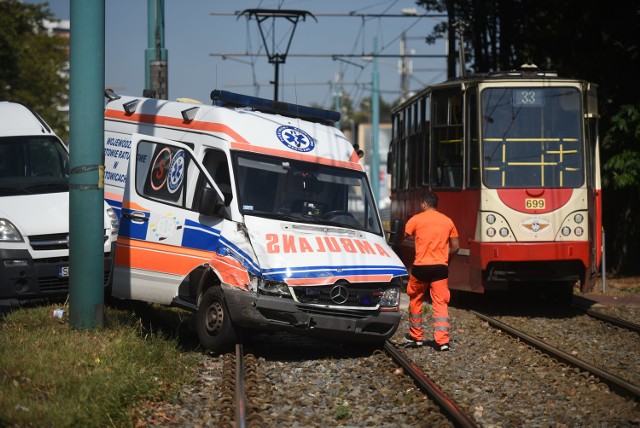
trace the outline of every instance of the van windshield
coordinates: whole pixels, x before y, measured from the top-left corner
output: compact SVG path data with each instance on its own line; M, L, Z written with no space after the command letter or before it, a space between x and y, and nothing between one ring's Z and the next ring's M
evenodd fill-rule
M68 154L60 142L55 138L48 136L16 136L0 138L0 196L65 192L69 191L69 173Z
M233 163L238 189L240 211L246 215L275 218L303 223L323 224L362 230L381 235L382 231L370 188L364 172L300 161L247 153L236 153L233 158Z

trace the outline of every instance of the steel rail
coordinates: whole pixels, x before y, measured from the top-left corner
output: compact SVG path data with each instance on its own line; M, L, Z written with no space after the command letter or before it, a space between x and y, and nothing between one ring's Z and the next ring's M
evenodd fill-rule
M421 388L424 391L435 401L454 424L457 427L478 427L479 425L456 405L452 399L447 396L429 379L424 374L418 366L402 354L390 341L386 341L384 347L393 360L397 362Z
M235 348L236 360L236 368L235 373L236 377L235 386L236 407L235 412L235 426L239 428L246 428L246 397L244 385L244 380L245 370L244 363L243 346L241 343L237 343Z
M622 395L632 398L636 401L640 401L640 387L629 382L609 372L571 355L540 340L495 319L472 310L470 312L479 318L487 322L492 326L506 332L514 337L518 338L553 357L566 363L584 370L599 378L613 390Z
M640 333L640 325L618 317L613 316L596 311L592 309L574 305L574 307L579 309L585 312L589 316L595 319L614 325L614 326L626 329L636 333Z

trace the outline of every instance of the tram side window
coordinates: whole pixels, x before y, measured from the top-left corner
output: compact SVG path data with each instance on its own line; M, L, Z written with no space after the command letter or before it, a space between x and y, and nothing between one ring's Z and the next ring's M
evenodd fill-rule
M466 113L468 128L468 134L466 140L467 147L465 151L468 155L467 163L468 167L467 173L468 181L467 186L470 188L478 188L481 182L480 159L480 144L478 132L478 99L477 88L473 88L467 91L467 98L466 102L467 108Z
M461 188L463 176L463 123L462 92L457 90L448 90L432 93L433 101L432 154L431 185L438 188Z
M429 183L429 167L431 158L429 149L430 145L431 117L431 99L430 95L428 95L420 101L423 103L421 120L420 118L422 137L420 143L422 145L421 150L421 156L422 166L420 170L421 175L420 179L423 186L427 186Z

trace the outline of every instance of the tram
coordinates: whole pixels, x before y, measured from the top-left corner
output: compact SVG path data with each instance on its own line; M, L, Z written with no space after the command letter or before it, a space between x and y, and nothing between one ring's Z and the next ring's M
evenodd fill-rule
M586 81L562 78L555 73L541 70L532 65L525 65L519 70L465 76L427 87L392 109L392 136L387 163L391 181L391 227L389 240L407 267L411 266L414 255L414 238L404 236L404 223L419 210L419 197L428 188L439 196L438 209L454 221L460 236L460 251L450 264L450 289L477 292L511 289L529 284L545 284L565 296L571 296L578 282L582 293L593 288L602 257L601 194L598 137L597 85Z

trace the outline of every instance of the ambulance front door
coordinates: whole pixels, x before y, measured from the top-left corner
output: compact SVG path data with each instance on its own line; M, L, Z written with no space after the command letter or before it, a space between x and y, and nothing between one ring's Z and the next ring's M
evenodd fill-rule
M209 262L218 244L223 218L213 215L203 215L199 213L200 194L205 187L213 187L223 201L223 196L211 178L196 158L190 147L182 143L133 133L131 154L123 200L120 230L115 253L113 291L115 297L165 304L169 304L178 295L178 287L189 273L198 266Z

